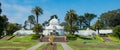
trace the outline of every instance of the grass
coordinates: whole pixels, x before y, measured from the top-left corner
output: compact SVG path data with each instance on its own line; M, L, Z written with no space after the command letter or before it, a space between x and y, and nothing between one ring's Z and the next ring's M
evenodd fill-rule
M33 37L29 35L27 36L16 36L10 40L0 40L0 48L20 48L20 50L25 50L30 47L38 43L38 40L34 40L30 39Z
M78 38L77 40L68 42L67 44L75 50L118 50L116 49L120 50L120 45L119 47L120 43L120 42L103 42L96 39L91 40L87 40Z

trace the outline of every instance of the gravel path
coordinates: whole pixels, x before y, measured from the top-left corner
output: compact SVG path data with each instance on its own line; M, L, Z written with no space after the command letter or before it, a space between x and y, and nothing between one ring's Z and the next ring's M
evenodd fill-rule
M65 43L61 43L61 44L64 49L65 50L74 50L72 48Z
M43 44L45 44L43 42L39 42L38 44L34 46L27 49L28 50L35 50Z

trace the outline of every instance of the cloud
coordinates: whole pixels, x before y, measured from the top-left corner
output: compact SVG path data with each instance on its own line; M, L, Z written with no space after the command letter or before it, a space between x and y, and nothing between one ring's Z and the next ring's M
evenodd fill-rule
M3 2L2 3L2 10L4 11L1 13L7 15L8 19L9 17L9 22L14 23L18 23L22 24L24 21L24 19L25 21L27 17L31 12L32 7L31 6L27 6L15 4L14 5Z
M23 5L17 4L13 2L13 4L7 3L5 2L7 1L2 1L2 10L3 10L2 14L8 15L7 16L9 20L9 22L14 23L18 23L23 25L25 20L27 20L28 16L32 14L31 11L33 7L33 5L29 6L31 5ZM49 19L52 14L52 13L46 10L44 10L43 14L44 12L44 14L40 16L39 17L39 21L41 24L45 21Z

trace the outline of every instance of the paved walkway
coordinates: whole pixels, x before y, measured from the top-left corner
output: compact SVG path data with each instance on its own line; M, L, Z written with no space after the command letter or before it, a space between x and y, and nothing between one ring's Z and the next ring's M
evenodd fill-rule
M56 43L60 43L64 49L65 50L74 50L64 42L54 42ZM39 42L38 44L34 46L27 49L28 50L35 50L43 44L45 43L49 43L47 42Z
M72 48L65 43L61 43L61 44L64 49L65 50L74 50Z
M27 49L28 50L35 50L43 44L45 44L43 42L39 42L38 44L34 46Z

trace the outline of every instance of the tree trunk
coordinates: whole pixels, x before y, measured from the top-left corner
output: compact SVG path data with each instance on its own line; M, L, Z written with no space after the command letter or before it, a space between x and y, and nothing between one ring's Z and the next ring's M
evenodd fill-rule
M38 24L38 15L36 15L37 23ZM40 29L37 29L37 32L35 33L39 34L38 30ZM38 25L36 26L38 27Z
M37 25L38 23L38 15L36 15Z
M72 21L70 21L70 34L73 34L72 29Z

